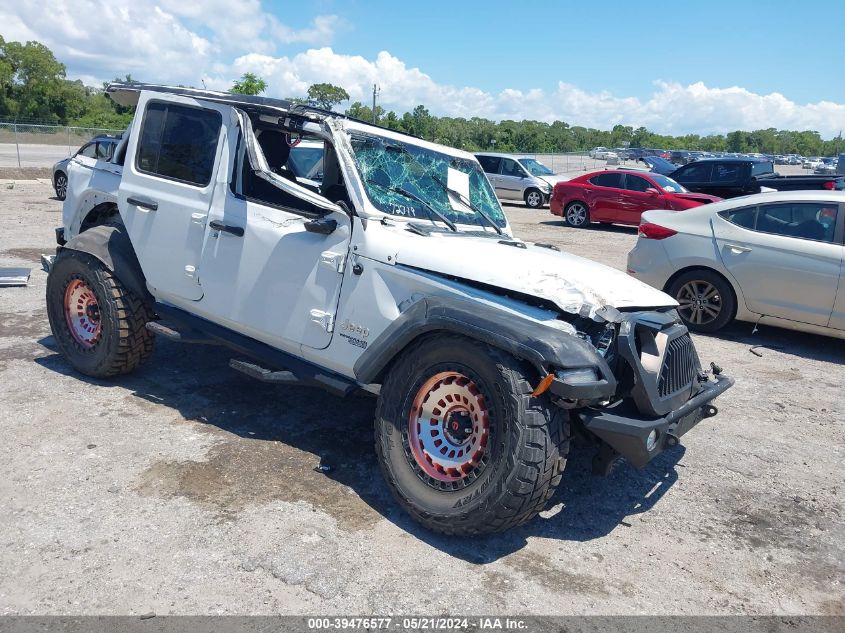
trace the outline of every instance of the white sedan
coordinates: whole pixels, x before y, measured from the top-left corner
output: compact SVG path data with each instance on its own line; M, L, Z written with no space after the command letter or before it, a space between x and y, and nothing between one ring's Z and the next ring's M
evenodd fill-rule
M680 212L649 210L642 215L637 244L628 256L627 272L636 278L665 291L679 302L679 314L690 329L705 332L717 331L733 320L766 323L845 339L845 193L819 190L764 193L722 201Z

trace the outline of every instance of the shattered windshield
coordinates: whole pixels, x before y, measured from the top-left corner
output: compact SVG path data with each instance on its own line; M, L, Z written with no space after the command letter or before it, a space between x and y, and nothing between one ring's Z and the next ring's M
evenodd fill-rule
M535 159L529 158L522 158L518 161L534 176L553 175L553 171Z
M411 219L439 221L441 215L451 223L490 226L482 214L487 214L500 229L506 225L504 214L486 177L478 164L473 160L452 156L409 143L362 134L352 134L351 141L354 157L368 196L373 205L382 212Z

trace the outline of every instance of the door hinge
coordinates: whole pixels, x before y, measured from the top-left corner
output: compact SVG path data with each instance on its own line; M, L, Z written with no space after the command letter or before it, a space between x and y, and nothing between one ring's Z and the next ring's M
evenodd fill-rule
M320 325L329 333L333 333L334 319L334 314L317 309L313 309L310 311L311 321Z
M344 272L346 263L346 256L342 253L336 253L329 251L325 251L320 255L321 263L330 267L342 274Z

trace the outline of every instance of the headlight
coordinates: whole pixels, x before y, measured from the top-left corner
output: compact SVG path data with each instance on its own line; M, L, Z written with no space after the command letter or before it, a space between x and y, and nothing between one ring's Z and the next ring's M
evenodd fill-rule
M560 370L556 371L555 374L557 378L571 385L587 384L599 381L599 376L594 368L577 368L579 369Z
M541 190L546 193L550 192L552 188L550 184L544 181L540 184L540 186Z

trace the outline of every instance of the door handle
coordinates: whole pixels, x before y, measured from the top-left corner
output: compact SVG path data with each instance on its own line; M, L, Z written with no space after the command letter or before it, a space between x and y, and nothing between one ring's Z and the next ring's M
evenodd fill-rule
M151 200L132 197L127 197L127 203L131 205L136 206L140 208L152 211L156 211L158 208L158 202Z
M740 253L749 252L752 250L750 247L746 247L738 245L726 243L726 247L730 249L736 253Z
M214 220L209 223L209 227L214 230L229 233L235 236L239 237L243 237L244 233L244 229L241 227L232 226L216 220Z

